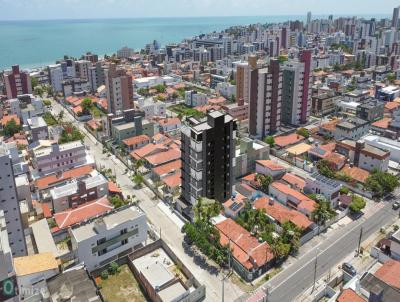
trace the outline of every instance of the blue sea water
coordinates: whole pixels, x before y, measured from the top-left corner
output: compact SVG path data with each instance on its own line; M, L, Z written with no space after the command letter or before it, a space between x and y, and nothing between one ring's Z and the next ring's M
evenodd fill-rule
M234 25L244 25L258 23L266 23L281 22L289 20L304 20L305 16L239 16L237 17L207 17L171 18L109 19L71 20L21 21L0 21L0 70L7 68L14 64L18 64L25 68L31 68L53 63L67 54L71 56L78 57L88 51L101 55L113 53L124 45L138 50L155 39L163 45L172 42L179 42L183 39L204 33L221 30Z

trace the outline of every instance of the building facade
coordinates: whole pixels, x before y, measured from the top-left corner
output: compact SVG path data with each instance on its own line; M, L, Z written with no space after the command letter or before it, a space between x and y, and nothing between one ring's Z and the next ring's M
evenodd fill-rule
M30 76L28 72L20 71L19 65L13 65L11 71L4 71L4 78L7 97L9 99L15 98L19 95L26 94L32 94L32 89Z
M236 123L230 115L224 114L218 111L213 111L208 113L206 120L199 121L193 118L189 119L189 125L182 128L182 143L181 147L182 155L182 198L188 203L195 204L199 197L205 197L222 202L226 201L232 194L232 188L234 176L233 169L233 161L235 154Z

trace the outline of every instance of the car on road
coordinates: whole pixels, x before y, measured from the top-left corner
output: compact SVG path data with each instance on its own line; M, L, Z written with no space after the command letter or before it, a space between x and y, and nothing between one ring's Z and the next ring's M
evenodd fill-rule
M343 271L344 271L352 276L355 276L357 273L356 268L355 270L354 266L349 263L346 262L342 264L342 267Z
M400 203L399 202L395 202L395 204L394 202L392 206L393 210L398 210L400 207Z

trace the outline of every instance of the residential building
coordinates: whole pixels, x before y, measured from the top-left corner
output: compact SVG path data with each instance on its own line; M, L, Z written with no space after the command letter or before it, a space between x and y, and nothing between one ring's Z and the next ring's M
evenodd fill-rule
M129 153L146 145L150 143L150 138L146 135L137 135L139 136L135 136L122 140L122 143L126 146Z
M91 66L91 62L87 60L77 60L79 61L75 61L75 76L83 80L89 80L89 69Z
M347 157L355 166L368 171L372 171L375 169L385 172L388 168L390 155L390 152L385 150L380 149L367 144L367 146L363 140L356 141L350 140L345 140L337 142L336 149L337 152Z
M68 79L63 81L61 85L62 87L62 92L65 98L66 97L71 96L78 93L89 93L91 90L90 82L86 79L76 78L72 78L74 79Z
M359 139L368 133L370 128L370 124L368 121L355 117L351 118L349 118L345 120L338 122L334 128L333 136L334 136L336 140L344 139L344 138L348 139L357 140Z
M238 224L231 218L222 218L215 222L216 229L220 232L220 243L224 246L229 245L231 250L232 260L232 266L239 275L245 280L249 282L259 277L271 267L274 256L268 243L264 241L260 243L257 238L253 237L249 232Z
M38 149L33 151L33 155L32 162L33 166L36 170L39 175L45 175L57 172L61 172L66 171L72 168L92 163L93 161L87 153L85 147L82 142L78 141L62 144L53 143L51 146Z
M357 107L356 112L357 117L364 120L372 122L380 119L383 118L385 106L385 103L381 101L372 98L365 101L360 105Z
M111 63L105 71L105 82L107 90L108 112L119 115L122 111L133 108L133 86L131 76L128 75L125 70L118 68L115 63Z
M138 109L144 112L145 114L145 118L161 117L165 117L166 113L166 106L165 102L154 100L154 98L146 98L148 99L143 98L139 98L138 102L136 104Z
M333 179L328 178L316 172L306 177L306 185L303 192L308 192L314 194L319 194L325 196L326 200L330 202L332 208L336 208L338 205L340 194L339 192L342 186L339 182Z
M43 118L39 116L40 117L34 117L30 119L28 119L28 125L30 129L31 133L31 137L33 142L40 140L45 140L49 139L48 127L46 123Z
M337 103L341 98L340 96L336 96L333 92L326 92L312 97L312 114L316 116L324 116L332 113L335 112Z
M18 95L27 94L32 94L32 89L30 76L28 72L20 71L19 65L14 65L11 70L5 70L3 76L5 84L6 92L8 100L9 99L17 98Z
M400 7L395 7L393 10L393 14L392 18L391 27L397 29L399 24L399 15Z
M254 64L254 59L251 59L252 66L247 62L241 62L236 65L236 99L237 101L241 100L241 102L248 103L250 102L250 87L251 69L252 67L256 67L256 64Z
M316 202L305 195L299 192L287 185L278 181L276 181L269 185L269 195L290 208L296 209L304 214L310 218L312 213L316 206Z
M133 56L135 52L134 49L129 48L125 46L126 47L123 47L117 51L117 57L120 58L125 58L125 59L129 58Z
M168 76L150 76L152 77L148 77L138 78L133 81L134 84L137 89L143 88L147 88L148 89L155 86L160 85L165 85L172 84L177 81L174 77Z
M256 160L264 160L269 158L269 145L261 141L253 140L249 138L244 137L240 139L240 145L236 148L234 162L234 175L236 179L256 170Z
M366 145L372 146L382 150L386 150L390 152L389 159L396 162L400 163L400 142L399 142L395 140L379 136L373 135L368 135L363 137L363 140Z
M14 257L14 264L18 283L19 289L21 293L21 297L24 297L24 292L27 291L28 295L26 296L31 296L33 290L40 290L40 282L48 280L57 275L60 271L59 267L59 263L54 254L50 252L48 253L43 253L20 257Z
M158 133L158 129L157 124L148 120L143 120L142 117L135 117L134 122L130 122L121 124L112 125L111 131L112 133L112 137L117 143L121 143L124 140L135 136L142 135L146 135L149 137L151 137Z
M256 160L256 173L265 175L270 176L274 179L276 179L282 177L286 172L286 168L271 160Z
M83 262L89 272L102 267L113 261L117 260L122 255L126 255L135 250L147 240L147 226L146 215L136 207L132 206L126 206L74 227L69 230L73 250L78 262Z
M13 164L11 157L8 151L5 147L0 145L0 210L3 211L6 223L6 227L8 232L9 244L11 248L13 256L23 256L27 254L25 239L17 193L14 177Z
M230 115L235 119L239 121L242 121L248 119L249 113L249 105L246 103L241 104L237 103L231 103L229 104L225 104L220 107L224 110L224 111Z
M235 154L236 123L231 116L222 113L218 111L213 111L208 113L206 118L200 121L193 118L189 118L189 125L182 127L181 136L182 166L182 197L184 201L191 204L195 204L198 198L202 196L222 202L226 201L232 194L232 190L234 175L233 161Z
M208 98L206 94L192 90L190 91L186 91L185 94L185 104L190 107L195 107L200 106L208 104L207 103Z
M295 125L305 124L309 118L311 110L311 93L312 89L311 85L312 81L311 63L312 59L312 55L311 50L303 50L300 54L299 60L290 60L286 62L282 68L283 69L282 90L282 95L281 118L284 123Z
M54 92L62 92L62 83L64 79L64 76L61 64L57 64L55 65L49 65L48 68L49 77L50 83Z
M251 72L251 85L249 111L249 135L262 139L268 135L275 132L279 129L281 117L282 85L282 70L281 72L279 61L271 59L268 68L260 69L256 72Z
M182 120L177 117L171 117L173 118L168 118L162 119L157 122L160 128L160 132L162 133L166 133L176 131L178 131L181 127L182 126L181 121Z
M227 82L221 82L217 84L216 88L216 92L228 99L231 99L232 97L236 97L236 85L232 85L231 83Z
M108 195L108 181L102 174L98 173L91 173L94 174L89 177L79 180L74 180L68 183L53 188L49 191L52 201L52 207L54 214L65 210L69 208L74 208L84 203L95 200Z

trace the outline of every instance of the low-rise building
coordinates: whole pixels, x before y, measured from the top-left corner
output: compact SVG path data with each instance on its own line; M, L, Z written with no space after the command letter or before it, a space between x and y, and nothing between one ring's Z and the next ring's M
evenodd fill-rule
M208 99L206 94L191 90L192 91L186 91L185 94L185 104L190 107L195 107L199 106L206 105Z
M267 144L261 141L257 140L253 140L245 137L240 139L240 146L236 149L235 160L234 176L237 178L247 174L256 170L256 160L264 160L269 158L269 152L270 148Z
M399 142L395 140L375 135L368 135L363 137L363 140L366 145L372 146L378 148L382 150L386 150L390 152L389 159L396 162L400 163L400 142Z
M113 261L117 260L122 255L127 255L143 244L147 238L147 228L146 215L136 207L132 206L127 206L116 210L105 215L96 218L73 228L69 231L71 238L72 247L78 262L83 262L86 267L89 271L102 267Z
M376 169L380 171L385 171L388 169L390 154L390 152L385 150L380 149L367 144L367 146L363 140L357 141L345 140L337 142L336 149L337 152L347 157L355 166L365 170L370 171Z
M160 130L161 133L166 133L179 130L181 127L182 126L181 119L177 118L178 117L174 117L172 118L168 118L159 120L158 123Z
M332 208L336 208L338 205L340 195L339 190L340 192L341 185L338 181L326 177L318 173L314 173L306 178L306 185L304 189L305 192L310 192L310 193L323 195L331 204Z
M269 185L269 195L288 207L295 209L301 212L310 218L312 213L316 206L316 202L305 195L293 189L285 184L281 182L276 181Z
M336 108L336 104L341 98L340 96L336 96L334 93L330 93L329 92L321 94L312 97L312 114L316 116L323 116L335 112Z
M84 165L89 164L93 161L87 153L85 147L82 142L78 141L62 144L53 143L51 146L33 150L33 154L32 163L39 175L45 175L57 172L62 172L70 169L76 167Z
M52 198L52 203L53 211L56 213L63 211L69 208L73 208L84 203L95 200L108 195L108 181L101 173L95 173L90 177L77 181L73 181L60 186L54 188L50 190L50 194Z
M363 136L367 134L370 128L370 123L367 121L359 118L353 117L337 123L334 134L335 139L338 140L346 138L348 139L357 140L361 138Z
M357 107L356 112L357 117L364 120L372 122L380 119L383 118L384 113L385 103L381 101L371 98L362 103L361 105Z
M31 133L31 137L33 142L40 140L44 140L49 139L48 127L46 123L42 117L34 117L32 118L27 120Z
M271 160L256 160L256 173L257 173L270 176L274 179L280 178L282 176L286 173L286 168Z
M165 117L166 113L166 105L165 103L160 101L154 100L154 98L150 98L144 99L146 98L139 98L139 99L136 104L138 109L144 112L145 114L145 118L149 119L154 117L157 116L161 117Z
M150 143L150 138L146 135L140 135L132 137L122 140L122 142L126 147L129 152L131 152L144 146Z
M248 119L249 115L249 107L248 103L239 104L237 103L232 103L224 105L223 105L220 107L224 110L234 118L238 120L238 121L242 121Z

